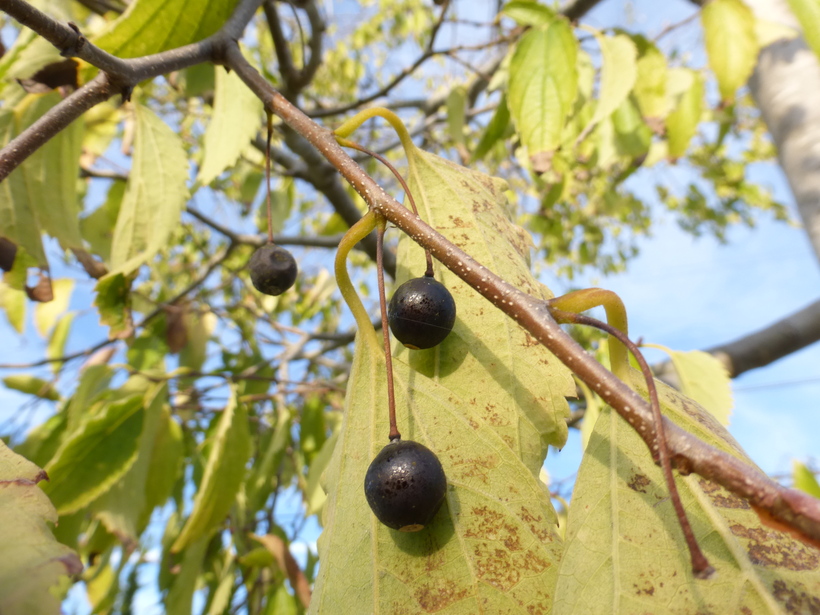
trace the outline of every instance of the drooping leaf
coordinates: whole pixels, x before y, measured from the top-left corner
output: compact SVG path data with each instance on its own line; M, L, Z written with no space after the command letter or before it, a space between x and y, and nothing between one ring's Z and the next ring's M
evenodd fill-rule
M210 447L210 452L201 483L195 497L193 509L182 530L173 545L172 551L179 552L202 538L206 538L221 525L233 505L236 496L243 482L245 471L245 465L251 454L251 443L247 415L244 405L237 402L235 390L227 406L223 411L216 428Z
M36 484L48 477L39 467L9 449L4 442L0 441L0 612L4 615L56 615L61 612L59 598L49 591L67 575L77 575L83 569L80 560L72 550L56 541L48 524L57 522L57 514L53 505Z
M49 338L45 354L48 359L56 359L65 355L65 348L75 315L74 313L66 313L57 322ZM57 373L61 370L60 363L55 361L52 365L52 371Z
M635 84L637 73L637 66L636 62L637 50L635 45L629 37L623 34L608 36L596 34L596 38L601 50L601 77L597 104L589 125L595 124L610 115L623 104Z
M59 392L55 390L53 384L47 381L29 374L19 374L10 376L3 378L3 384L8 388L49 400L56 401L60 399Z
M131 309L130 278L120 273L113 273L98 281L96 288L97 293L93 305L98 309L101 323L110 327L110 335L115 336L131 329Z
M670 101L667 95L667 75L668 67L666 57L654 44L642 37L634 37L639 51L639 57L637 63L637 73L634 91L634 95L643 117L648 118L662 119L666 117L670 108Z
M453 88L450 92L446 101L448 130L450 138L454 143L463 145L465 140L464 131L467 99L466 101L467 91L463 85Z
M262 103L241 80L235 72L228 72L220 67L215 67L216 72L213 114L205 134L204 145L204 158L196 181L202 185L207 185L228 168L235 164L243 149L247 148L262 124L263 108Z
M643 441L622 418L608 408L600 416L583 459L574 490L567 527L566 546L555 597L554 611L564 613L698 613L707 610L718 613L784 613L799 605L808 605L820 589L820 553L786 534L763 526L749 504L716 484L694 474L675 478L697 541L717 573L711 580L694 580L689 555L659 467L654 464ZM705 410L673 389L658 383L663 414L697 437L753 465L724 428ZM632 385L644 394L643 377L633 370Z
M502 95L497 107L492 117L488 123L472 155L472 161L481 160L502 137L506 131L510 120L510 114L506 100L506 95Z
M168 615L190 615L192 611L193 595L197 585L197 580L200 573L208 544L208 538L203 537L190 544L183 552L179 566L174 569L178 572L173 580L169 590L164 599L165 611Z
M694 71L681 68L675 68L668 71L667 92L673 102L673 109L667 117L666 124L669 156L674 160L684 155L692 138L696 133L700 123L703 106L704 89L702 76Z
M162 409L167 400L167 388L159 385L146 395L144 418L137 451L137 458L126 473L105 493L93 504L94 515L100 519L108 531L115 535L124 544L135 545L143 528L140 522L145 518L147 480L162 480L163 477L151 477L149 472L160 425L163 418Z
M576 60L578 43L568 22L563 19L556 19L547 26L535 27L521 38L510 62L507 101L511 115L536 171L541 172L548 170L553 151L559 146L564 125L577 94Z
M365 343L368 332L360 331L348 388L344 421L324 480L330 491L323 511L324 531L318 543L322 560L309 612L333 612L341 603L354 612L383 613L524 613L549 610L556 563L560 553L555 514L538 478L547 442L562 443L566 436L566 396L574 387L563 366L502 314L493 310L450 272L439 267L435 276L450 289L457 303L457 320L451 335L436 348L412 352L395 345L394 370L398 423L403 439L418 441L437 453L449 483L445 503L431 524L419 533L404 534L387 529L374 518L365 500L362 483L368 464L388 441L386 366L377 342ZM461 247L523 290L537 294L541 291L528 269L529 238L512 224L502 182L422 152L411 152L410 186L423 217ZM423 253L414 243L400 240L398 283L423 271Z
M691 351L687 352L675 351L666 347L654 344L648 346L662 350L670 356L679 379L681 392L707 410L724 426L729 425L733 404L731 380L725 366L715 357L708 353L700 351Z
M129 4L128 8L104 33L92 39L93 43L117 57L132 58L160 52L199 41L216 32L230 16L238 0L137 0Z
M181 213L188 197L186 182L188 178L188 163L186 154L179 136L147 107L135 104L135 115L136 123L133 159L127 187L119 210L111 247L111 270L104 280L108 280L118 274L129 274L167 245L169 235L179 223Z
M787 0L792 11L797 18L801 28L803 36L809 46L820 59L820 1L816 0Z
M184 454L183 434L180 426L171 416L167 408L163 407L162 414L151 453L150 465L146 482L145 506L142 517L137 526L144 527L147 522L151 512L155 507L163 505L171 496L173 488L179 476Z
M136 459L139 438L144 418L142 395L135 395L125 399L109 403L96 415L80 425L76 431L69 436L46 467L51 481L44 489L61 515L73 513L84 507L111 488L116 481L127 472Z
M803 491L816 498L820 498L820 485L815 475L803 464L797 461L793 461L793 475L794 487Z
M82 127L80 123L73 123L55 136L22 163L0 186L0 235L12 240L27 251L42 268L47 264L40 237L43 230L58 240L63 248L83 250L83 245L79 230L79 206L76 189L81 143ZM5 146L8 141L36 121L61 99L57 93L46 95L27 95L9 100L0 115L0 146Z
M25 328L26 306L26 297L23 291L12 288L10 285L0 282L0 304L5 310L7 319L11 325L18 333L22 334Z
M110 264L112 236L112 230L115 225L127 184L121 180L112 183L104 203L89 215L81 220L80 224L83 236L90 245L94 253L101 257L105 263Z
M738 88L744 84L751 74L757 60L758 46L755 30L755 18L750 8L741 0L713 0L705 4L701 12L701 18L709 64L717 79L721 96L724 101L732 101Z
M35 326L39 334L43 337L47 337L49 332L56 322L59 317L67 311L74 285L74 280L69 278L52 280L52 286L54 293L54 299L46 303L38 303L34 309L34 320Z

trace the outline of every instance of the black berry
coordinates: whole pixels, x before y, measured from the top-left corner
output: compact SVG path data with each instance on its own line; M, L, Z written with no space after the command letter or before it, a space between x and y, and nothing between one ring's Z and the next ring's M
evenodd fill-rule
M435 454L420 443L413 441L395 440L386 445L377 455L368 468L364 484L367 501L375 516L386 526L405 532L419 531L431 521L441 506L445 496L447 482L442 466Z
M394 336L407 347L413 349L425 349L434 347L443 341L453 328L456 316L456 307L454 299L446 287L432 277L425 276L409 280L400 286L393 295L388 306L388 319L390 328Z
M288 290L294 283L298 273L297 265L291 253L282 247L269 243L257 249L251 257L248 266L252 283L257 290L264 294L276 296L281 294Z

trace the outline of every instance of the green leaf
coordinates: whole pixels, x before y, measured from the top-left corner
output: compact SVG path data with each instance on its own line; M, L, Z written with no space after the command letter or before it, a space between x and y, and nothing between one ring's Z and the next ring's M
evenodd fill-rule
M56 401L60 399L60 395L54 388L52 383L32 375L23 374L5 377L3 380L4 385L8 388L41 398Z
M637 51L636 46L629 37L623 34L619 34L613 37L596 34L596 39L601 49L601 77L597 105L589 124L594 125L610 115L625 102L635 83L637 75L637 65L636 61Z
M66 406L65 412L67 419L68 431L73 432L82 421L90 415L93 404L101 399L107 392L114 371L106 365L93 365L83 370L77 388Z
M466 97L467 93L466 89L462 84L453 88L448 95L446 102L448 131L450 137L454 143L463 145L465 141L464 134L466 104L467 102Z
M731 379L723 363L711 354L700 351L690 351L686 352L676 351L660 345L652 344L645 344L646 346L659 349L666 353L670 356L679 379L681 392L707 410L724 426L728 426L733 406Z
M556 19L547 26L534 28L524 35L518 44L511 60L507 101L511 115L536 172L548 171L553 151L561 144L562 130L577 95L576 57L578 52L578 43L568 22L564 19Z
M167 386L157 386L146 395L143 425L140 433L136 459L126 473L105 493L93 505L93 510L96 517L100 519L108 531L115 535L123 544L135 546L143 529L141 522L147 519L145 514L147 485L153 452L161 422L164 417L162 411L168 395ZM163 477L156 477L158 481Z
M48 477L40 468L9 449L4 442L0 441L0 548L0 612L4 615L50 615L60 612L60 600L49 590L70 575L77 575L83 569L80 560L72 550L56 541L47 523L56 524L57 515L53 505L36 484Z
M166 615L190 615L192 611L193 596L209 542L207 538L201 538L194 542L184 551L178 570L169 590L164 599L165 611Z
M115 336L130 329L131 325L131 312L130 279L121 273L114 273L105 276L97 282L96 289L97 293L93 304L98 310L101 323L110 327L110 336Z
M305 505L305 512L306 516L318 513L322 508L326 500L326 494L322 487L322 476L329 464L338 439L338 431L325 441L317 455L314 456L310 464L307 479L307 483L304 491Z
M809 46L820 59L820 0L787 0L792 11L797 18L801 28L803 36Z
M99 413L89 419L70 435L46 467L51 481L44 489L51 499L60 515L70 514L83 508L109 489L122 476L126 473L136 459L138 444L144 417L142 396L133 396L125 399L107 404Z
M171 416L168 408L163 407L160 422L156 434L150 462L146 484L146 504L143 516L139 523L139 527L144 527L147 522L151 512L156 507L164 505L171 495L180 473L184 456L183 432L180 426Z
M264 109L262 103L244 83L234 71L228 72L220 67L216 67L216 83L213 114L204 137L204 158L196 181L201 185L208 185L224 171L235 164L243 149L247 148L260 128Z
M567 526L566 547L555 595L554 613L652 613L657 615L702 612L705 604L714 613L782 613L790 611L793 600L803 601L817 592L820 560L815 550L782 532L765 527L749 504L710 481L694 474L675 477L684 506L700 546L717 573L714 579L703 581L693 579L690 558L659 467L653 461L641 437L616 413L607 407L598 420L583 459L573 493ZM695 436L753 466L726 430L705 410L670 387L658 383L663 414ZM644 377L632 369L632 386L645 395Z
M291 442L290 434L294 417L289 409L280 407L277 412L276 423L268 436L263 439L259 447L261 453L256 456L255 462L246 486L248 511L255 512L261 509L276 486L277 474L282 462L285 449Z
M437 348L412 352L396 344L393 357L398 425L405 439L418 441L435 452L444 467L449 485L444 506L430 525L417 535L391 531L376 520L366 503L361 481L371 460L387 442L388 424L385 362L382 351L359 333L348 389L343 423L324 481L330 489L323 513L324 531L318 542L322 561L310 608L311 613L333 612L341 603L352 612L393 613L400 607L404 613L524 613L548 610L560 548L555 513L538 478L547 442L560 444L566 439L566 396L575 388L566 369L502 313L487 309L484 301L448 270L439 267L435 275L455 297L459 312L453 332ZM411 150L409 181L422 217L466 251L526 292L538 295L543 291L528 269L529 237L510 222L511 208L504 195L505 183L423 152ZM423 253L410 239L401 239L398 252L398 283L423 270Z
M148 108L140 105L135 105L136 119L134 150L131 170L115 227L111 250L111 270L103 280L108 279L119 273L128 274L132 272L162 249L167 247L170 234L178 224L188 196L186 185L188 177L188 165L187 156L180 137Z
M472 158L473 161L481 160L500 139L502 138L506 131L510 120L510 113L507 104L506 95L502 95L492 117L486 127L473 153Z
M746 82L754 68L759 50L755 30L755 18L750 8L741 0L713 0L705 4L701 12L701 18L709 64L717 79L721 96L724 101L733 101L736 90Z
M90 245L93 252L99 256L105 263L110 264L111 254L112 230L115 226L126 187L126 182L116 181L111 184L105 202L91 214L81 220L80 224L83 236Z
M10 324L18 333L22 334L25 329L26 305L26 296L24 291L15 289L1 281L0 284L0 305L5 309L7 318Z
M555 15L554 11L548 7L532 0L511 0L503 6L502 13L516 21L518 24L528 26L538 26L547 24L554 19Z
M223 411L210 444L210 451L202 480L194 500L193 509L182 530L172 547L172 551L179 552L198 540L207 537L221 525L232 507L237 494L244 480L245 472L245 465L251 455L251 443L247 415L244 405L237 402L235 390L227 406Z
M65 412L59 412L31 430L23 443L16 447L16 452L40 466L45 466L51 459L60 446L66 431L66 416Z
M67 313L60 318L54 328L49 340L46 350L46 357L50 359L56 359L65 355L65 347L75 315L74 313ZM59 373L63 366L58 362L52 363L52 370L55 374Z
M43 337L47 337L50 330L54 325L59 317L63 315L68 309L70 300L74 285L74 280L69 278L52 280L52 286L54 294L54 299L46 303L38 303L34 309L34 320L35 326L39 334Z
M793 463L793 474L794 488L799 489L807 493L813 497L820 499L820 486L815 475L803 464L795 460Z
M692 138L696 134L701 118L703 107L704 89L702 76L694 71L687 69L676 68L669 69L667 91L673 102L673 111L668 115L666 123L669 156L674 160L684 155Z
M668 67L666 57L655 45L644 38L636 36L634 39L639 49L639 57L637 63L637 71L634 94L643 118L665 119L670 109L670 101L667 95L667 77Z
M223 25L233 11L238 0L137 0L129 4L128 9L102 34L92 39L93 43L117 57L132 58L160 52L178 47L201 40L214 33Z
M76 122L61 131L22 163L0 186L0 235L12 240L29 253L40 267L47 267L47 262L40 237L42 230L57 238L64 249L84 249L79 229L79 203L76 189L81 147L82 125ZM57 92L46 95L27 95L9 100L0 115L0 146L5 146L11 138L19 134L43 115L61 99Z

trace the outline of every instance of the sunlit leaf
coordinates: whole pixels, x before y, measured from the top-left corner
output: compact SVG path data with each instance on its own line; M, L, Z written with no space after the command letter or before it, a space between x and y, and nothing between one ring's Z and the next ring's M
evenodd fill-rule
M129 4L127 10L101 35L92 39L93 43L112 54L122 58L131 58L159 52L202 40L217 31L232 13L238 0L137 0Z
M46 467L51 482L44 489L61 515L69 514L79 510L107 491L129 469L136 459L139 436L141 432L144 416L142 396L132 396L125 399L109 403L101 412L85 422L66 440Z
M251 453L251 445L247 414L243 404L237 402L235 393L222 413L213 436L204 475L194 500L193 509L179 536L173 544L172 551L176 552L181 551L202 538L207 538L224 520L231 508L245 476L245 465Z
M129 274L167 245L168 238L173 230L177 226L188 195L186 184L188 177L188 163L186 154L179 136L147 107L135 105L136 124L133 160L127 188L120 207L111 247L111 271L105 279L109 279L118 273Z
M701 12L701 20L704 31L705 44L710 66L717 79L721 96L724 101L732 101L738 88L744 84L751 74L757 60L758 46L755 30L755 18L750 8L741 0L713 0L705 4Z
M74 286L74 280L69 278L61 278L63 279L52 280L52 286L54 293L54 299L46 303L38 303L34 309L34 320L35 326L39 334L43 337L47 337L50 330L54 325L59 317L67 311Z
M56 541L48 524L56 524L57 514L53 505L36 484L48 477L41 469L9 449L4 442L0 441L0 546L0 612L4 615L55 615L60 613L60 600L49 591L66 575L77 575L82 569L82 564L74 551Z
M24 291L15 289L0 281L0 304L5 310L6 316L10 324L18 333L22 334L25 328L26 306L26 297Z
M192 611L193 596L208 544L208 538L200 538L188 546L182 554L180 565L176 568L176 572L169 590L164 599L165 611L166 615L190 615Z
M653 44L642 37L635 37L639 52L639 57L637 63L637 73L634 91L634 95L644 118L655 118L662 119L666 117L670 108L670 101L667 95L667 77L668 65L665 55Z
M597 104L589 124L595 124L611 114L623 104L635 84L637 73L636 57L637 53L635 44L625 35L607 36L596 34L596 39L601 49L601 76Z
M204 158L197 178L198 184L207 185L228 168L234 165L243 149L247 148L262 125L263 109L262 102L255 96L234 71L229 72L220 67L215 67L216 73L213 115L205 133L204 148Z
M703 105L704 89L702 76L698 73L685 68L669 69L667 91L673 102L673 109L669 114L666 122L669 156L674 160L685 154L691 140L696 133L701 120Z
M803 464L797 461L793 461L793 475L794 487L803 491L816 498L820 499L820 485L815 475Z
M803 37L814 52L820 59L820 1L816 0L788 0L788 4L797 18L802 30Z
M749 504L716 484L694 474L675 478L697 541L717 573L713 579L702 581L693 578L689 555L659 467L653 462L641 437L619 416L608 408L600 416L583 459L573 493L566 535L566 550L561 565L554 609L563 613L697 613L708 603L710 611L725 613L780 613L789 611L789 604L807 604L820 585L820 557L814 549L779 531L765 527ZM663 413L690 433L752 465L725 429L706 411L676 391L658 383ZM641 374L632 370L632 384L642 392L645 388Z
M467 100L466 98L467 92L465 86L459 86L452 89L446 100L447 114L447 122L449 135L454 143L463 145L465 140L464 135L465 117Z
M563 127L577 94L576 58L578 43L568 22L563 19L556 19L547 26L535 27L522 37L511 60L507 101L511 115L536 171L540 173L549 169L552 152L559 146Z
M53 401L59 400L60 396L51 383L42 379L29 374L11 375L3 378L3 383L7 388L19 391L24 393Z
M512 0L505 3L503 7L502 13L511 18L521 25L537 26L549 23L555 17L555 11L544 5L532 0Z
M555 514L538 478L546 442L562 443L566 437L566 399L574 387L566 371L551 355L502 314L491 309L469 288L448 271L438 267L435 276L450 289L459 308L452 334L436 348L423 351L394 350L394 370L399 428L404 439L420 441L439 456L450 483L444 505L430 526L416 534L404 534L387 529L374 518L365 500L361 481L372 458L388 442L386 367L377 342L364 343L360 332L348 388L344 422L324 479L330 491L323 515L325 529L319 543L322 561L311 604L311 612L329 612L342 603L353 612L394 613L400 607L405 613L515 613L548 608L555 567L560 551ZM422 216L467 251L527 292L541 293L528 268L529 238L512 224L502 182L422 152L411 152L410 185ZM423 253L412 241L402 239L399 249L399 282L423 271Z

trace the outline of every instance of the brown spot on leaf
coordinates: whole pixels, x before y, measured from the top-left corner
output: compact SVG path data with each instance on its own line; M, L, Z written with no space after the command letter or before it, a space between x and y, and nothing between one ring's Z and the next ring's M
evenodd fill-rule
M464 536L502 542L509 551L517 551L522 549L521 539L519 533L519 528L514 524L509 522L506 516L485 506L471 508L472 517L470 526L465 531Z
M709 497L713 505L719 508L738 509L750 509L748 502L730 493L722 488L718 485L706 479L700 478L698 482L701 488Z
M521 579L521 573L512 559L509 552L501 548L494 547L485 543L481 543L475 546L473 550L476 573L479 578L491 585L503 591L507 591L517 584Z
M520 509L520 513L519 517L527 524L531 532L542 542L552 542L554 538L552 534L546 526L541 515L531 513L527 507L522 506Z
M637 584L633 584L635 591L636 595L640 595L653 596L655 591L654 587L649 581L645 581L642 587Z
M644 493L648 492L644 488L651 484L651 480L647 476L640 474L635 474L627 484L628 487L634 491Z
M453 580L446 579L436 582L432 582L422 585L415 590L414 595L418 603L424 611L430 613L439 611L454 603L467 597L469 591L465 588L459 588Z
M733 524L730 529L734 535L748 541L746 548L752 564L776 568L780 567L795 571L816 570L820 565L820 553L803 545L782 532L774 530L766 530L759 528L749 528L739 524Z
M789 586L782 580L776 580L773 585L773 594L776 600L785 606L787 613L820 615L820 598L816 595L811 595L802 589L798 590Z

